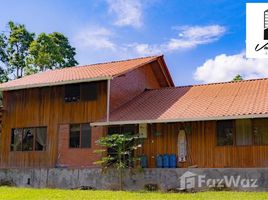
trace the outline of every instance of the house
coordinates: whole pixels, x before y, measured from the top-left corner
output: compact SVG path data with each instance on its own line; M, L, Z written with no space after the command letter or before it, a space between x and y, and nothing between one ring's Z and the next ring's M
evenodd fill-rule
M0 156L2 168L59 167L81 168L86 167L97 167L92 163L99 159L99 155L93 152L99 147L94 142L103 135L115 133L134 132L145 138L142 147L136 154L146 156L148 160L148 167L155 168L157 155L172 154L179 155L183 149L186 158L177 163L177 167L188 167L193 166L203 168L268 167L268 79L264 79L175 87L162 55L76 67L44 72L1 84L0 89L3 93L3 108ZM179 132L185 132L186 149L180 148L181 143L178 136Z

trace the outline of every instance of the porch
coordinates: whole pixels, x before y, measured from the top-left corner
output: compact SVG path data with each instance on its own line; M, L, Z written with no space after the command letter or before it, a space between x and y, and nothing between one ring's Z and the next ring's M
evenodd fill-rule
M175 166L171 163L167 166L166 156L176 155L175 167L180 168L247 168L268 167L268 119L262 119L240 119L234 120L208 121L177 123L164 123L146 124L146 133L139 133L139 129L141 125L128 125L108 126L108 134L117 133L127 133L143 134L144 140L141 148L136 151L137 155L142 156L144 166L150 168L171 168ZM185 132L185 138L186 146L184 149L179 147L181 142L178 142L179 134L181 131ZM159 163L159 159L162 159L162 167ZM185 160L181 158L179 159L185 153ZM179 155L181 151L185 151L180 155Z

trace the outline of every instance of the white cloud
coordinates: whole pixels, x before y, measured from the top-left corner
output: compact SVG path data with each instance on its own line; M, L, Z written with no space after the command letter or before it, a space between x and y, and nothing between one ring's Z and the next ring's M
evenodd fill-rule
M109 8L109 12L112 13L114 13L116 15L116 19L114 24L118 26L132 26L136 28L141 27L142 25L142 14L143 16L142 9L143 11L141 0L107 0Z
M132 43L118 44L120 43L115 42L114 38L116 35L110 30L104 27L96 26L88 26L84 28L77 32L73 39L74 44L77 48L77 51L81 54L83 52L87 52L87 55L95 55L97 54L106 55L106 57L112 56L118 58L123 58L141 56L153 55L160 54L193 48L197 47L199 45L210 43L215 41L219 39L225 32L225 28L221 26L217 25L211 26L192 26L176 27L177 37L171 38L165 42L153 44L141 43L136 42Z
M222 26L218 25L211 25L209 26L192 26L176 27L175 29L180 31L177 40L176 38L171 39L168 43L167 47L170 51L179 49L184 48L193 48L199 45L203 44L207 44L213 42L217 40L226 32L226 28Z
M175 27L174 29L178 31L179 31L178 35L176 38L172 38L165 42L158 44L156 44L136 43L134 47L136 50L138 54L144 55L148 55L158 53L162 53L171 52L179 50L183 50L197 47L199 45L211 43L218 40L226 31L226 28L222 26L218 25L211 25L209 26L191 26Z
M244 51L243 53L232 55L221 54L212 59L207 60L205 63L197 68L194 74L194 79L206 83L226 81L230 81L238 74L242 75L244 79L250 79L257 78L268 77L268 59L246 59Z
M143 43L132 43L134 44L127 45L129 49L131 49L136 53L139 55L144 55L144 56L148 55L152 55L161 54L162 52L161 48L157 45L151 45Z
M116 48L115 42L114 44L111 39L112 33L111 31L105 28L96 26L91 26L93 27L89 27L82 29L75 35L74 40L75 45L79 48L93 48L97 50L104 49L113 50L117 49Z

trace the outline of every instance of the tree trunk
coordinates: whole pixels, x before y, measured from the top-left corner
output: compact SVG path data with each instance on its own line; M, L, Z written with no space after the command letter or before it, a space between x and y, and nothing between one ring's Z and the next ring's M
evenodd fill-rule
M120 188L121 192L123 189L123 170L124 169L120 168L119 171L120 169L119 174Z

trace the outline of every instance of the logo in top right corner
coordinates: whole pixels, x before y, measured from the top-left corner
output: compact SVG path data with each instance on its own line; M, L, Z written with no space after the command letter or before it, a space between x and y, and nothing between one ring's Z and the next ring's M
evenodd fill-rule
M268 40L268 9L264 11L264 40Z
M268 3L247 3L246 8L247 9L246 14L246 57L249 58L268 58Z

